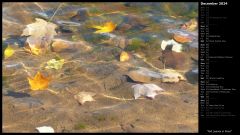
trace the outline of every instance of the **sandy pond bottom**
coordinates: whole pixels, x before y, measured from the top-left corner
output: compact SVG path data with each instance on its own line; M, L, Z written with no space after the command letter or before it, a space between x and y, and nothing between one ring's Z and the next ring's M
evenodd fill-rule
M155 96L155 99L120 100L107 98L100 94L103 94L124 99L133 99L133 91L131 87L134 83L125 75L128 71L129 62L119 62L116 60L109 62L105 61L91 62L87 61L77 62L73 61L65 64L61 70L51 72L55 73L54 80L50 85L49 88L60 93L56 94L46 91L30 91L27 79L28 75L25 69L33 75L38 71L32 67L38 67L44 59L51 57L50 54L40 58L38 57L26 56L30 54L18 54L9 59L6 63L13 63L10 59L15 59L14 63L24 63L22 64L17 64L13 67L4 68L3 101L3 132L37 132L34 128L42 126L50 126L54 128L56 132L198 132L198 85L189 83L188 81L181 81L177 83L162 83L158 81L152 81L154 83L167 91ZM74 99L74 95L82 91L88 91L98 93L94 97L95 101L91 102L87 102L81 105ZM16 62L16 59L22 59L22 56L25 60Z

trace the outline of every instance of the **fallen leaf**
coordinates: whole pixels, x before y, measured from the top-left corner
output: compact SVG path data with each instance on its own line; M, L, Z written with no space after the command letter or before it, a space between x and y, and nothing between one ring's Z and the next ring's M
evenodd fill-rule
M48 126L41 126L43 127L39 127L35 128L37 129L39 133L54 133L54 129L52 127Z
M95 97L96 93L90 92L79 92L78 94L73 97L82 105L86 102L89 101L95 101L93 98L94 95Z
M61 69L64 63L64 59L58 59L60 60L52 59L47 62L47 66L44 68L49 69L57 69L55 70Z
M108 33L113 31L114 29L115 31L116 26L117 25L112 22L107 22L102 26L96 25L92 26L93 28L98 29L98 30L93 33Z
M130 58L129 54L127 52L123 51L124 52L121 52L120 56L120 60L121 62L128 61Z
M13 47L12 49L9 45L5 50L4 53L4 57L7 58L12 56L13 55L15 51L13 49Z
M49 78L51 77L45 77L39 72L38 71L34 78L28 77L28 80L31 87L31 90L45 90L48 86L51 79Z
M193 41L190 39L192 38L190 38L186 36L179 35L175 34L174 36L174 40L180 43L185 43Z
M162 41L161 46L162 50L166 50L165 49L168 45L172 45L172 51L179 52L177 53L182 52L183 49L182 44L177 43L177 42L172 39L172 40L165 41L165 40Z
M146 96L146 97L154 99L157 94L158 96L158 92L160 92L164 91L163 89L158 86L154 84L135 84L137 85L133 85L132 87L134 91L134 98L137 99L142 96Z
M26 50L30 51L33 54L38 55L48 48L48 47L55 35L57 35L57 34L55 30L57 26L57 25L54 24L50 22L48 22L42 19L36 18L36 22L32 23L33 24L28 24L27 26L23 31L22 36L29 36L26 41L27 43Z

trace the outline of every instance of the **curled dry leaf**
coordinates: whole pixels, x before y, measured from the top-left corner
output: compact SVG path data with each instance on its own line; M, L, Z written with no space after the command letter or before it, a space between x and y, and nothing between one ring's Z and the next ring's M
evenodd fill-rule
M158 86L154 84L135 84L137 85L133 85L132 87L134 91L134 98L137 99L141 96L144 96L154 99L157 94L158 96L158 92L160 92L164 91L163 89Z
M86 102L89 101L95 101L93 98L94 95L95 97L96 93L90 92L79 92L78 94L73 97L82 105Z
M121 62L128 61L130 58L129 54L127 52L123 51L124 52L121 52L120 56L120 60Z
M40 54L45 50L49 47L48 46L51 42L55 35L57 35L56 31L55 30L57 26L57 25L54 24L50 22L48 22L42 19L36 18L36 22L27 25L27 28L24 29L22 35L23 36L29 36L26 41L27 43L26 47L24 48L33 54L39 55Z
M34 78L30 77L28 77L28 81L31 88L31 90L46 90L46 88L47 88L49 84L51 79L49 78L51 77L45 77L39 72L38 71Z
M12 56L13 55L15 51L13 49L13 47L12 49L9 45L5 50L4 53L4 57L7 58Z
M44 68L49 69L57 69L55 70L61 69L64 63L64 59L58 59L60 60L52 59L47 62L47 66Z
M92 26L93 28L98 29L98 30L93 33L108 33L114 31L117 25L112 22L107 22L102 26L96 25Z

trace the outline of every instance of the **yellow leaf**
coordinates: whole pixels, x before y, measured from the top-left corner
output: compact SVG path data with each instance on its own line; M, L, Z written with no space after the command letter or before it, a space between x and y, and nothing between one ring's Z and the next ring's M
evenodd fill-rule
M42 50L38 48L34 47L30 47L29 45L26 45L23 49L29 53L36 55L40 55L42 52Z
M123 51L120 56L120 60L121 62L128 61L130 58L128 53L124 51Z
M15 51L9 46L5 49L4 53L4 57L7 58L13 55Z
M28 80L31 87L31 90L46 90L46 89L48 86L51 79L49 78L51 77L44 77L39 71L35 76L34 78L28 77Z
M92 28L99 29L93 33L108 33L113 31L114 29L115 31L116 26L117 25L112 22L106 22L103 26L99 26L95 25L91 27L94 27Z

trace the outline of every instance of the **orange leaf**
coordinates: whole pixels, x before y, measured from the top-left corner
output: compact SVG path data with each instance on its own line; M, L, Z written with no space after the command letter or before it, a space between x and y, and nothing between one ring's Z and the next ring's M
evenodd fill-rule
M182 43L191 42L191 38L184 36L178 35L174 35L174 40L180 43Z
M44 77L39 71L35 76L34 78L28 77L28 80L31 87L31 90L45 90L48 86L51 79L49 78L51 77Z

